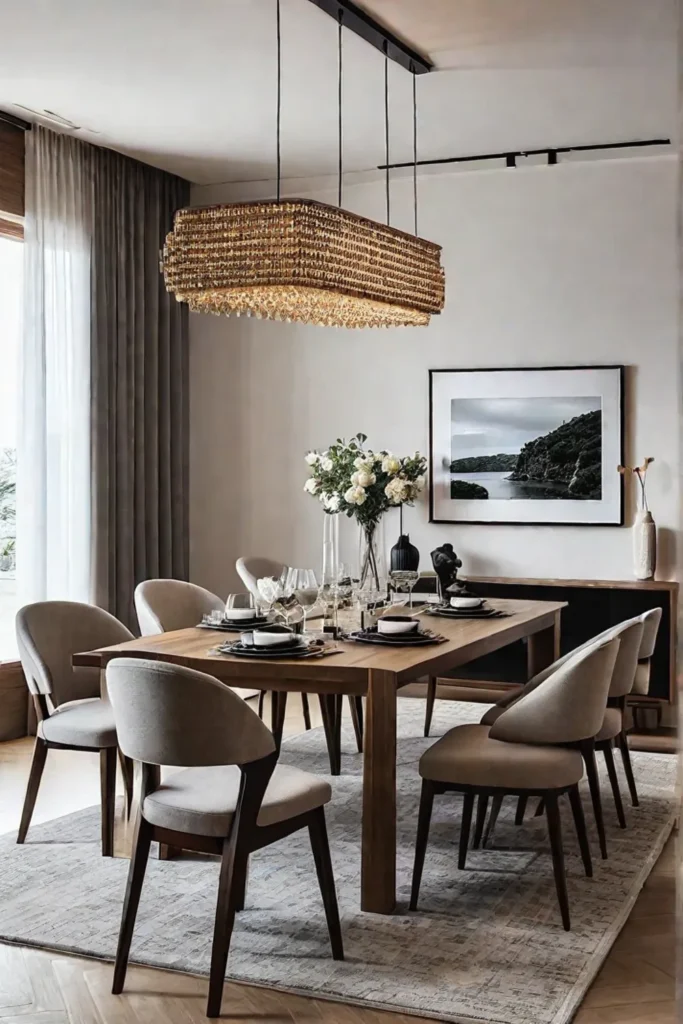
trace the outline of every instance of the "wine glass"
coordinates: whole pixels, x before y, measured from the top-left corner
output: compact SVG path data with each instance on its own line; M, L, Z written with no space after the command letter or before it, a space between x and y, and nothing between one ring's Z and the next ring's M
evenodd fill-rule
M419 578L419 574L417 571L405 570L392 570L389 575L390 579L390 587L394 594L391 602L397 605L405 605L409 603L412 608L412 591Z
M296 570L294 582L294 595L302 609L303 615L303 631L306 632L306 624L307 610L313 607L318 602L320 589L314 570Z

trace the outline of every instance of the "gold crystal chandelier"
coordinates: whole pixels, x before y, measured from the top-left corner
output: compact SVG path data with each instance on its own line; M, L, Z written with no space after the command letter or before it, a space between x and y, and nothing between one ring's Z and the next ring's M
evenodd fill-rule
M307 199L280 199L280 0L277 0L278 82L277 151L277 200L180 209L175 216L173 230L168 234L163 251L162 268L167 289L194 311L351 328L428 325L431 315L441 312L444 304L444 276L440 261L441 247L417 236L416 119L414 115L414 157L415 235L389 226L388 82L388 58L385 50L385 121L387 220L386 225L341 209L342 164L341 159L341 13L339 17L339 207ZM413 71L413 97L415 103L415 76Z

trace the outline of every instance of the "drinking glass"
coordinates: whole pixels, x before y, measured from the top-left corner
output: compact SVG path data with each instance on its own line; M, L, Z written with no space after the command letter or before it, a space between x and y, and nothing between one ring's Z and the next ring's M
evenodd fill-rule
M419 574L417 571L405 570L392 570L389 575L389 582L390 588L393 594L392 599L392 603L401 606L409 603L412 608L412 591L419 578Z
M304 634L306 631L306 623L307 609L311 608L318 602L319 594L319 586L314 570L296 570L294 595L302 609L303 615L303 626Z

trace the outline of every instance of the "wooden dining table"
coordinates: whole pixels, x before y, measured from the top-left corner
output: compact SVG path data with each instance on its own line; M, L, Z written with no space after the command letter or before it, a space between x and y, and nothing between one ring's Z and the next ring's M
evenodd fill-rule
M339 643L340 650L331 656L300 659L248 659L216 653L216 645L226 640L225 633L196 627L145 637L98 650L75 654L73 665L105 668L111 659L123 656L161 660L206 672L229 684L278 692L287 691L321 694L346 694L366 696L362 814L361 910L389 915L394 910L396 898L396 789L397 697L400 687L424 677L437 677L514 642L528 637L528 671L529 677L559 658L560 618L565 602L499 599L487 602L504 613L501 617L455 620L439 617L424 617L425 624L445 638L445 642L431 646L398 647L374 646L348 641Z

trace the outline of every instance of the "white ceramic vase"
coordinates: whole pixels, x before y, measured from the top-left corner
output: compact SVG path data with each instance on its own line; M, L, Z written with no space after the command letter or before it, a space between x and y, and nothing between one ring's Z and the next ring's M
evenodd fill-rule
M656 525L649 510L640 509L637 513L633 529L633 542L634 574L637 580L646 580L654 578L656 566Z

